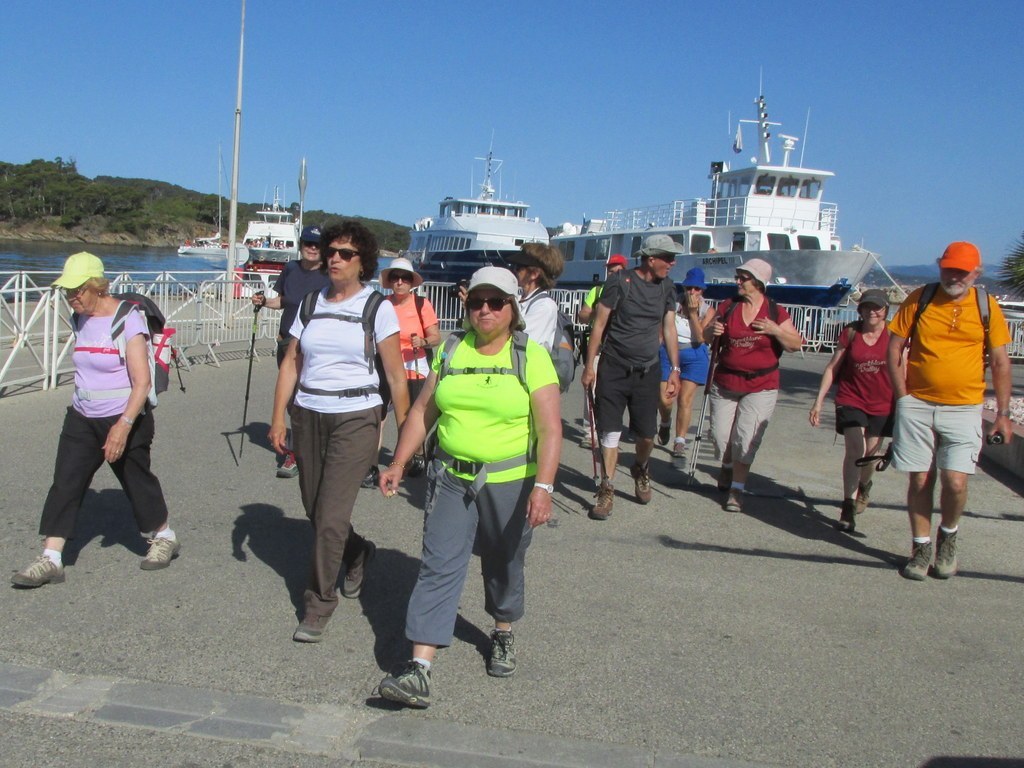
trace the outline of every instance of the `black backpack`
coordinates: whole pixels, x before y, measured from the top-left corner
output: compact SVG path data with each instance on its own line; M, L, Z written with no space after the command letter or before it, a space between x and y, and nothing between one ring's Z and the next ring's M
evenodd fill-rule
M979 313L983 325L984 337L984 343L982 376L984 380L984 370L988 365L990 346L989 328L990 324L990 308L988 295L984 287L974 285ZM918 325L920 318L927 307L931 303L940 287L939 282L925 284L918 301L917 307L904 345L904 352L909 351L914 333Z

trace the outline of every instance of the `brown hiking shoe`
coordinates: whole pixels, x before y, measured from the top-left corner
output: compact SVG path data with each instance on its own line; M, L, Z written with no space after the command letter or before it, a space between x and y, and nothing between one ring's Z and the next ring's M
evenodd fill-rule
M933 550L933 546L931 542L925 543L914 543L912 546L912 555L906 564L900 571L900 575L908 579L918 581L923 581L927 576L932 558Z
M855 530L855 501L851 499L845 499L842 503L840 518L836 524L836 528L841 531L851 533Z
M45 555L41 555L30 564L16 573L11 580L12 584L21 587L37 588L49 583L63 583L65 579L65 573L63 565L57 565Z
M649 465L646 464L641 467L639 464L634 464L631 470L631 474L635 482L635 492L637 499L640 504L647 504L651 501L652 495L649 472Z
M596 494L596 501L588 515L592 519L602 521L607 519L611 515L614 497L614 487L607 479L602 483Z
M870 492L874 481L869 481L866 483L859 483L854 512L855 516L863 513L868 506L870 498Z
M957 573L957 531L947 535L940 527L938 532L933 572L936 578L948 579Z

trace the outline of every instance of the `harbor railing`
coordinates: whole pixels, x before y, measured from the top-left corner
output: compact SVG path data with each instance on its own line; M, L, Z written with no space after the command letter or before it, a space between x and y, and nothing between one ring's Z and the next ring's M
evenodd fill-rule
M246 350L254 327L253 293L269 288L261 276L251 272L227 280L223 272L189 273L168 272L150 273L125 272L111 275L112 293L131 291L148 296L160 307L174 333L173 342L180 364L187 366L198 363L218 365L225 354ZM58 272L0 272L0 397L21 391L52 388L72 380L73 335L70 308L62 291L49 288ZM835 348L844 325L857 317L853 307L826 308L785 305L804 339L804 351L831 353ZM454 285L441 283L426 283L418 289L434 306L442 334L458 328L464 313ZM255 315L257 354L268 357L274 353L281 314L280 310L263 309ZM551 294L569 318L575 318L587 291L556 289ZM1024 360L1024 321L1010 320L1010 358ZM586 326L576 326L581 333Z

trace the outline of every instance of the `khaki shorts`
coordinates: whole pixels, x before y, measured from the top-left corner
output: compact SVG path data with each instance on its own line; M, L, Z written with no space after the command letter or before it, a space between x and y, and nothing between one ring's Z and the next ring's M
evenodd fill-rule
M740 393L719 388L717 384L713 384L710 392L711 428L717 458L722 459L728 446L732 445L732 460L748 465L752 464L776 404L778 389L749 393Z
M982 444L982 405L939 405L907 395L896 400L892 466L901 472L928 472L934 463L938 470L948 470L974 475Z

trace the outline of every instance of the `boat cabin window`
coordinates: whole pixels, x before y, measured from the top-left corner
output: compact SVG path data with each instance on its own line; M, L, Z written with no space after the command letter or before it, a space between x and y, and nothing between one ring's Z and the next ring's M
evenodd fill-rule
M798 248L800 250L820 250L820 241L817 236L799 235L797 236Z
M587 240L585 249L584 260L592 261L595 260L605 262L609 256L610 240L609 236L608 237L592 238Z
M571 261L574 259L575 251L575 241L569 240L558 244L559 249L562 254L564 261Z
M800 185L798 179L791 177L784 177L779 182L776 195L784 197L796 197Z
M690 253L708 253L711 246L711 236L707 234L691 234L690 241Z
M726 181L721 182L718 192L718 196L721 198L731 198L737 196L737 184L735 179L731 179Z
M633 236L632 241L629 252L626 256L630 257L642 248L642 238L639 236Z
M769 174L762 174L757 179L755 190L755 194L760 195L771 195L776 181L776 176Z
M821 193L822 183L820 179L807 179L802 182L800 193L800 197L806 199L817 199Z
M732 238L732 252L740 252L745 250L745 233L741 231L739 232L734 232Z
M788 235L777 233L767 233L769 250L790 250L791 248L790 239Z
M749 195L752 182L752 175L748 174L738 178L737 189L737 196L741 197L745 197Z

